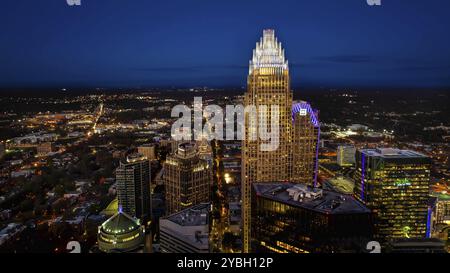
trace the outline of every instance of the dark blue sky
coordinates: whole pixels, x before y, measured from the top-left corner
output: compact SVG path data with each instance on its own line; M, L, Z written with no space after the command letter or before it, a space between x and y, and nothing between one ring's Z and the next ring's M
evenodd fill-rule
M182 86L244 86L246 81L247 68L251 53L264 28L274 28L279 39L283 44L290 63L293 86L337 87L346 86L439 87L450 86L450 0L382 0L382 7L369 7L364 0L188 0L83 0L80 7L69 7L64 0L2 0L0 14L0 86L33 87L49 86L62 87L88 86L93 87Z

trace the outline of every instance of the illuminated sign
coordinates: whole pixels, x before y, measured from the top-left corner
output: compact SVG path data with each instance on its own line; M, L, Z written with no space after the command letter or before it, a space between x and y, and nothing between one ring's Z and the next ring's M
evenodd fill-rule
M409 234L411 230L411 227L407 226L405 226L402 228L402 232L403 234L406 238L410 238L410 235Z
M411 186L411 182L407 179L405 178L403 179L399 179L395 182L395 186L400 187L402 187Z

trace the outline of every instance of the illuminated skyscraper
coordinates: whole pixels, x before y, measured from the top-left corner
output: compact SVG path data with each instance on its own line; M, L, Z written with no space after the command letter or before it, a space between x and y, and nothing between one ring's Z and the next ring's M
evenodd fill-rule
M250 64L247 91L244 98L245 107L255 106L257 114L257 122L253 123L252 113L246 112L245 117L244 139L242 143L242 216L243 238L243 252L250 252L251 208L251 184L255 182L265 182L288 181L296 183L307 183L311 185L315 183L317 171L317 154L319 130L319 124L316 112L312 110L308 103L296 103L293 107L293 96L290 86L290 80L288 62L285 58L284 50L274 34L274 30L264 30L262 39L256 44ZM277 125L279 134L276 138L278 144L276 149L268 151L261 147L269 142L261 139L261 126L270 131L272 123ZM272 121L272 113L271 106L278 106L279 118ZM257 139L252 137L256 133ZM268 111L263 110L265 106Z
M314 186L316 185L318 170L318 152L319 146L320 130L317 111L314 111L308 103L304 102L294 103L292 112L293 114L293 129L292 162L292 175L291 180L297 183L302 183Z
M429 230L430 211L428 207L431 160L426 156L413 151L384 148L385 149L366 149L357 151L356 156L355 189L355 196L369 207L374 212L375 238L383 243L391 239L408 238L425 238Z
M150 175L151 177L150 168L150 164L148 159L140 154L135 154L128 156L126 162L121 162L119 167L116 170L117 191L118 197L119 205L123 207L123 211L131 216L139 219L144 223L151 219L151 206Z
M242 148L242 209L243 231L243 251L248 253L250 249L251 199L251 183L255 182L276 181L289 180L289 163L290 159L289 154L291 140L292 124L292 118L291 114L292 106L292 93L290 89L290 80L289 75L288 62L285 58L284 50L276 38L273 30L264 30L263 36L253 51L253 57L249 65L248 86L244 101L245 106L254 105L259 114L261 105L265 106L278 105L279 109L279 143L278 148L274 151L262 151L261 146L264 142L259 137L256 139L251 139L252 129L258 130L257 126L250 126L251 116L247 113L245 116L245 123L244 138ZM270 124L271 115L267 111L266 116L267 124Z
M187 143L179 144L177 152L168 156L164 164L164 180L166 200L166 216L198 204L210 201L210 196L212 180L212 173L207 161L200 159L195 143Z

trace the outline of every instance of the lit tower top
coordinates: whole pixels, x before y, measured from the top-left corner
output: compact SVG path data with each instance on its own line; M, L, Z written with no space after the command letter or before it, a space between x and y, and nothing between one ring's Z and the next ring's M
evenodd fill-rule
M270 29L263 30L263 37L259 40L261 41L256 43L256 47L253 51L253 55L252 59L249 64L249 75L256 69L263 68L278 68L274 70L281 72L284 70L288 70L288 62L285 58L285 53L280 42L276 39L274 30Z

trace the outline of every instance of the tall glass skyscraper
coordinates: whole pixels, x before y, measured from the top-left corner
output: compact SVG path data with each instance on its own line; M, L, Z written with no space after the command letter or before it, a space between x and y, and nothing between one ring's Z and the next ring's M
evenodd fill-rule
M263 36L253 51L253 55L249 65L248 85L244 100L245 107L254 106L258 115L256 125L250 113L246 112L245 119L244 139L242 146L242 206L243 252L250 252L251 208L251 183L258 182L290 181L296 183L314 183L317 167L317 149L319 130L317 115L307 103L293 105L293 96L290 86L290 80L288 62L285 57L284 50L275 36L274 30L263 30ZM264 126L270 130L272 122L277 125L279 134L275 137L278 144L276 149L268 151L261 147L271 141L262 140L260 126ZM273 120L271 106L277 106L279 115L277 119ZM251 137L257 135L256 139ZM265 106L267 110L263 110Z
M121 162L119 167L116 170L116 176L119 207L120 205L126 213L141 220L145 225L151 218L151 194L150 185L151 181L150 162L146 157L140 154L135 154L128 156L126 162Z
M400 238L425 238L429 227L428 207L431 159L424 155L414 151L384 148L382 149L368 149L358 150L356 154L355 191L355 197L367 205L374 212L375 238L382 242Z

